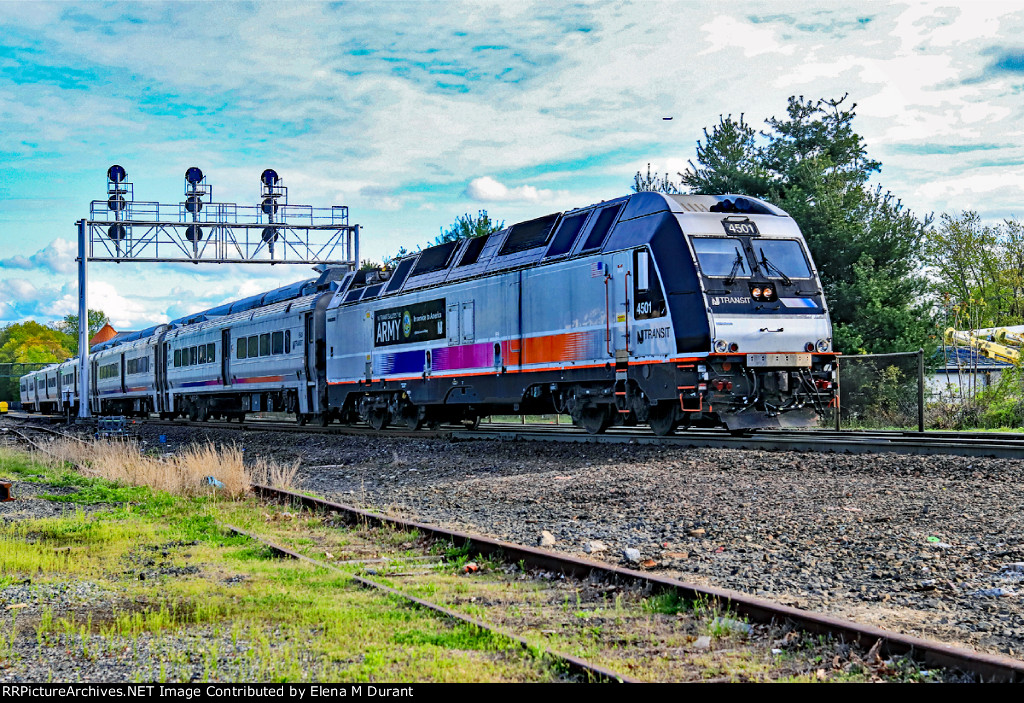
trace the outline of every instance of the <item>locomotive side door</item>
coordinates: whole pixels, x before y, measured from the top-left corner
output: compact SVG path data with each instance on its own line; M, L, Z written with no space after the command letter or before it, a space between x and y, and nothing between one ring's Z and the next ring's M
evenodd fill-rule
M651 356L672 353L672 338L670 326L667 322L667 306L656 268L647 248L639 248L632 251L632 273L630 291L633 300L628 312L631 331L630 346L630 356Z
M617 366L624 366L628 361L632 348L629 337L631 330L631 316L633 277L632 252L621 252L603 260L603 265L608 268L605 278L605 290L607 317L607 327L606 336L608 343L608 352L614 359Z

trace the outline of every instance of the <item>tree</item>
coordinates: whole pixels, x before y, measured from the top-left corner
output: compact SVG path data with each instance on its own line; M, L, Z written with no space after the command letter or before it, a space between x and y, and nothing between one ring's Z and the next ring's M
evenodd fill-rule
M679 175L683 185L689 188L691 193L712 194L736 193L758 196L765 195L767 191L768 175L761 161L756 143L757 132L746 123L742 113L738 121L733 120L731 116L721 117L719 123L710 134L704 129L705 142L697 141L697 159L700 166L695 165L690 159L690 169Z
M651 164L647 163L647 175L645 176L638 171L634 180L633 191L638 193L643 192L659 192L667 194L678 194L681 192L678 186L672 181L667 173L662 175L651 173Z
M992 327L1024 323L1024 228L1015 220L1007 220L998 225L983 225L977 211L963 211L958 217L943 213L938 226L927 232L923 245L923 260L933 274L931 288L936 298L945 305L971 310L970 327Z
M69 337L68 347L73 355L78 354L79 328L79 316L75 314L68 314L60 321L54 324L53 328ZM109 324L109 318L104 312L90 309L88 313L88 338L90 339L106 325Z
M68 337L60 331L33 321L11 324L0 329L0 363L48 363L61 362L72 356ZM0 397L11 400L18 398L18 379L0 379Z
M802 97L790 97L785 117L766 119L767 130L758 133L743 118L720 117L719 123L698 142L696 160L678 177L691 193L713 194L734 193L762 198L787 211L800 225L821 278L833 320L835 349L845 352L888 352L930 346L931 310L925 302L926 281L921 272L920 246L931 217L917 218L891 193L867 186L870 175L880 170L882 164L869 158L864 140L853 129L856 104L844 105L847 95L837 100L806 100Z
M466 238L485 236L504 228L504 221L498 222L492 221L486 210L480 210L476 217L468 213L457 218L455 222L447 229L442 229L440 234L432 244L437 245Z

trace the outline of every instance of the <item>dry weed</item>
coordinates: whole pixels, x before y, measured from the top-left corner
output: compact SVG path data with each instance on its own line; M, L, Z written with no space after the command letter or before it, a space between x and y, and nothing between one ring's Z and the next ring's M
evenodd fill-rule
M259 459L251 467L244 464L242 450L235 446L219 447L210 444L187 447L176 455L164 458L147 455L135 443L99 441L84 444L67 440L57 440L45 445L48 462L55 465L66 463L74 464L84 474L130 485L145 485L155 489L178 495L200 495L215 490L206 480L211 476L224 485L215 489L233 498L247 493L252 484L260 483L283 488L291 487L298 470L298 462L288 466L281 466L271 461Z

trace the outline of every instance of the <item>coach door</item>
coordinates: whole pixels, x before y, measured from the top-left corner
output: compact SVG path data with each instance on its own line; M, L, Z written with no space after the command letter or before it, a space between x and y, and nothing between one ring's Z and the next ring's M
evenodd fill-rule
M154 353L155 359L154 377L157 394L157 410L164 413L167 409L166 395L167 383L167 364L168 344L158 340Z
M232 385L232 378L230 374L231 348L231 339L230 330L226 329L222 330L221 351L221 373L224 387Z
M123 352L120 356L120 390L122 394L126 393L126 364L125 355Z

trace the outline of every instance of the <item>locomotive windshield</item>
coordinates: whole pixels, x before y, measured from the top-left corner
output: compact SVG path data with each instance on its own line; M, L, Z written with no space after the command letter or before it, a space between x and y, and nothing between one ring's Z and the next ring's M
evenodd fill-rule
M743 247L739 240L730 238L699 237L692 240L695 252L702 271L708 277L749 277L750 273L748 269L746 260L742 253Z
M755 259L762 268L767 276L774 278L810 278L811 274L807 261L799 242L792 240L771 240L761 239L754 242Z

